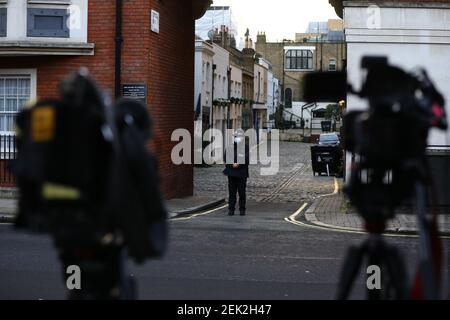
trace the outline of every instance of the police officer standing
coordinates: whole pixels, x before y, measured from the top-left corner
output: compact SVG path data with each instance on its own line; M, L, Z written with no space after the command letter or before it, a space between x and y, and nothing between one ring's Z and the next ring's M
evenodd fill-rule
M249 145L246 143L244 134L242 130L238 128L233 135L233 143L226 149L225 156L226 167L223 172L228 178L229 200L229 210L228 215L232 216L234 215L237 199L237 192L239 195L239 211L241 216L246 215L246 189L247 179L249 176L249 171L248 167L249 163Z

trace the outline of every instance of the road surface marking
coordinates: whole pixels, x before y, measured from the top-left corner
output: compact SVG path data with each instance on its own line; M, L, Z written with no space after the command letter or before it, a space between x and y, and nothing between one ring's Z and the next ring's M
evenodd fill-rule
M338 193L339 189L339 185L337 180L336 177L332 177L334 178L334 189L332 193L325 194L317 196L317 198L315 199L322 197L328 196L335 195Z
M284 219L288 219L292 221L296 221L296 219L295 218L307 207L308 203L304 203L296 212L287 218Z
M355 234L363 234L367 235L368 233L364 231L344 229L343 227L326 226L322 226L310 223L304 223L295 219L307 207L308 203L304 203L298 210L288 217L284 219L285 221L298 226L315 229L344 233ZM383 236L390 237L418 238L419 238L419 235L398 234L384 233L383 232ZM450 236L440 236L441 239L450 239Z

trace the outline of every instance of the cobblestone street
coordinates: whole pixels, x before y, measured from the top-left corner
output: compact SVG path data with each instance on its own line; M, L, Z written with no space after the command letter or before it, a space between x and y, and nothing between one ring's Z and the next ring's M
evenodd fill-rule
M248 181L247 192L248 199L260 202L286 203L287 202L299 202L310 200L318 195L329 193L333 191L334 186L333 181L333 177L321 176L313 176L311 165L310 144L295 142L286 142L280 141L280 149L279 170L277 174L269 176L262 176L260 170L262 166L261 164L250 166L250 177ZM228 194L227 187L227 179L222 173L224 166L219 165L210 167L196 167L194 170L194 190L196 196L222 196L227 198Z

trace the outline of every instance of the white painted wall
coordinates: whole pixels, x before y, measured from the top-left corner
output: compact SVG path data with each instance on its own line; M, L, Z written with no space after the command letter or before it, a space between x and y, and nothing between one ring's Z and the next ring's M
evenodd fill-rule
M279 79L275 78L273 73L270 69L268 72L268 76L267 97L267 118L268 128L270 129L274 128L275 124L275 121L270 119L271 115L273 115L276 111L277 105L278 107L280 89L279 86Z
M202 89L202 79L203 81L202 72L203 62L202 55L203 41L195 41L195 48L194 63L195 67L194 72L194 94L193 101L194 111L196 108L197 104L200 93L201 95Z
M274 77L273 78L274 97L274 112L275 112L277 107L278 107L281 102L280 100L281 96L282 89L280 84L280 80L278 78Z
M213 63L216 64L215 76L214 85L214 99L228 99L228 79L229 57L229 52L218 45L213 44L214 57L213 58Z
M22 41L45 42L64 42L87 43L88 25L88 0L78 0L64 1L60 4L28 4L28 1L24 0L9 0L6 6L7 8L7 37L0 38L0 41ZM36 37L27 37L27 8L64 9L69 9L69 2L71 6L70 38Z
M257 101L261 104L254 104L253 109L266 109L267 91L267 84L264 83L267 81L267 75L268 69L264 64L254 63L254 96L253 100L256 102Z
M199 95L201 93L201 106L204 107L204 106L211 107L212 105L211 97L212 91L212 73L213 57L214 53L211 45L201 40L195 40L195 62L194 85L194 111L196 107Z
M232 83L231 90L231 97L238 98L242 98L242 69L239 67L232 65L230 65L231 69L231 79Z
M379 13L379 28L373 29L368 28L373 21L373 12L367 11L367 7L362 6L358 7L351 6L344 9L344 16L346 39L348 46L348 55L347 64L349 81L359 90L363 75L360 66L360 60L365 55L384 55L388 57L389 62L410 71L417 67L424 67L438 88L445 95L447 115L450 118L450 74L449 70L450 58L450 4L441 4L429 6L422 3L421 7L409 7L387 8L381 7ZM450 133L446 134L434 129L429 136L429 145L450 145ZM348 96L348 110L367 108L367 103L353 96Z
M212 45L207 43L202 40L195 40L195 54L194 59L195 63L194 76L194 88L193 107L195 112L200 94L201 94L200 109L200 116L194 124L195 136L201 139L203 132L203 124L202 120L203 108L208 107L212 108L212 74L213 56L214 54ZM211 113L210 115L209 122L211 121Z
M312 110L315 109L325 108L330 104L336 104L336 102L318 102L314 104L311 108L305 109L303 111L303 116L302 113L302 107L306 105L308 103L304 102L298 101L293 101L291 109L285 109L289 112L299 117L302 117L310 123L310 122L312 118ZM286 120L290 120L290 116L287 112L286 114L285 112L284 117ZM296 121L298 119L292 119Z
M273 113L274 103L274 79L273 72L269 70L268 69L267 82L267 104L268 114L271 113Z

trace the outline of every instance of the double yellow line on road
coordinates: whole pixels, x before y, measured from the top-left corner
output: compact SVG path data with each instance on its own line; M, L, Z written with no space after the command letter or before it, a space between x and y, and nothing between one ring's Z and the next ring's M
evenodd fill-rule
M359 234L367 234L367 232L355 230L351 230L344 228L329 226L322 226L308 223L304 223L295 219L308 207L309 203L304 203L298 210L288 217L284 218L285 221L295 225L307 228L338 232L342 233ZM337 180L334 176L334 191L331 193L318 196L317 198L334 195L338 193L339 189L339 185ZM393 237L418 238L418 235L400 234L393 234L387 233L382 236ZM450 236L440 236L441 239L450 239Z

